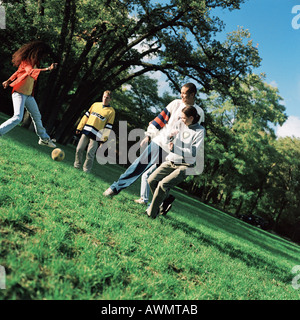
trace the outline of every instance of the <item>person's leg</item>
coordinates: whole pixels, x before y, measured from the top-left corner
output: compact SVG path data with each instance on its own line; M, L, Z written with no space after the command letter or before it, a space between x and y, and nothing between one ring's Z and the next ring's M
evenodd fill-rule
M22 121L24 113L24 108L26 97L25 95L15 92L12 95L12 99L13 103L14 113L13 117L12 117L0 125L0 136L4 135L5 134L11 130Z
M165 162L149 177L148 181L151 191L153 195L152 201L150 206L147 210L147 214L153 218L157 216L159 211L159 207L165 198L168 191L170 189L177 185L185 179L186 175L186 170L187 166L183 165L177 166L169 162Z
M166 215L168 213L172 206L173 201L174 203L175 197L176 196L171 195L167 195L162 204L160 205L159 209L159 213L162 215Z
M88 172L90 172L92 168L97 150L99 146L99 143L96 141L92 139L90 139L88 146L86 157L86 159L83 165L83 171Z
M157 163L161 153L162 153L162 149L158 145L153 142L151 142L144 151L130 166L119 178L119 179L112 184L109 189L104 192L105 196L110 188L113 194L117 194L122 190L128 187L138 179L142 173L143 173L148 169L155 163Z
M168 161L167 161L163 163L149 176L148 181L149 187L151 191L152 195L152 201L150 205L147 210L147 214L155 218L158 213L159 206L162 202L166 196L165 192L159 192L158 187L160 181L161 181L167 176L172 173L174 169L172 167L170 162Z
M157 169L158 165L159 164L153 164L148 170L142 174L141 180L140 199L138 199L144 202L142 203L147 203L149 200L149 196L150 190L149 186L148 181L147 181L150 175ZM138 201L137 199L136 202Z
M84 134L82 134L80 139L79 140L76 150L75 155L74 167L78 169L80 169L82 164L83 154L89 142L89 138Z
M48 140L51 138L50 137L47 133L42 123L42 120L40 112L38 106L34 97L32 96L28 96L25 102L25 106L28 111L29 112L32 119L35 130L37 135L43 140Z

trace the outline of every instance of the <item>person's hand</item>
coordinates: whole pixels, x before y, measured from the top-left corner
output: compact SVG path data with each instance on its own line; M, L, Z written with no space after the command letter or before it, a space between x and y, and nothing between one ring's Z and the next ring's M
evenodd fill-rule
M143 147L146 143L147 145L149 141L149 137L147 136L141 141L140 146L141 147Z
M2 83L4 89L7 89L11 81L9 80L7 80Z
M173 142L170 142L169 145L169 150L171 151L172 150L174 146Z
M52 63L50 67L49 68L50 71L57 68L58 63Z
M174 137L178 134L179 130L175 129L171 131L170 136L170 137Z
M81 133L81 131L80 130L76 130L76 135L82 134Z

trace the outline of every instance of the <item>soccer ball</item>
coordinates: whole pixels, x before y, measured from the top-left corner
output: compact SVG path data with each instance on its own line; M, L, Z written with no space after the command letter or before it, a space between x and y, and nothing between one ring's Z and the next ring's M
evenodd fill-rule
M56 148L52 151L51 156L54 161L61 161L65 158L65 154L63 150L59 148Z

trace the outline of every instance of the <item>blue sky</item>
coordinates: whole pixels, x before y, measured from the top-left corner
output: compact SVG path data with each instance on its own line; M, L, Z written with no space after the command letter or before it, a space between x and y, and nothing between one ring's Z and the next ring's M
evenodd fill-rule
M295 136L300 138L300 40L300 29L295 29L300 23L300 0L248 0L241 5L241 9L230 12L228 11L218 11L220 18L225 22L226 26L225 32L236 30L238 26L242 26L250 31L254 46L258 44L259 53L262 60L260 68L254 70L255 73L266 72L266 82L277 87L280 95L286 108L286 113L289 118L282 128L277 129L278 136ZM292 13L293 7L296 13Z
M227 33L238 29L238 25L250 31L254 46L258 45L259 54L262 59L261 66L253 71L256 73L265 73L267 83L277 87L280 95L283 99L282 103L286 108L286 113L289 118L283 126L276 129L277 136L291 136L300 137L300 33L300 0L246 0L239 10L230 11L226 10L217 10L214 14L219 16L226 26L224 32ZM298 18L296 13L292 14L292 9L299 4ZM293 28L292 23L293 19L299 25L299 29ZM166 84L160 81L162 86L161 90L166 90Z

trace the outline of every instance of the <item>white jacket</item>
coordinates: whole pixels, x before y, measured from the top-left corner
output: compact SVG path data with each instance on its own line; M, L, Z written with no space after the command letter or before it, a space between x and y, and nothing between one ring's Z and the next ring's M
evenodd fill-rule
M173 147L166 159L175 163L184 163L193 165L196 161L196 154L204 140L204 128L198 123L193 125L187 126L182 123L180 127L179 131L176 135L173 141Z
M164 110L170 114L167 120L165 125L159 130L155 125L152 124L153 122L149 125L145 134L151 138L151 140L157 144L167 152L169 151L168 143L166 139L167 136L172 130L175 126L176 122L181 119L181 110L186 106L181 99L176 99L171 102ZM195 105L194 106L197 110L200 117L199 123L204 122L204 112L199 106Z
M168 153L170 154L168 136L169 138L170 133L176 126L181 118L181 113L182 109L186 106L181 99L176 99L171 102L162 112L159 116L154 119L148 127L145 134L150 137L153 142L157 144ZM201 174L203 170L204 166L204 128L202 127L201 131L203 134L203 138L197 153L196 166L195 165L196 170L194 170L195 173L190 174ZM193 105L197 110L200 117L199 124L205 120L204 111L198 105ZM161 129L157 124L157 122L161 123ZM158 118L159 121L155 121Z

